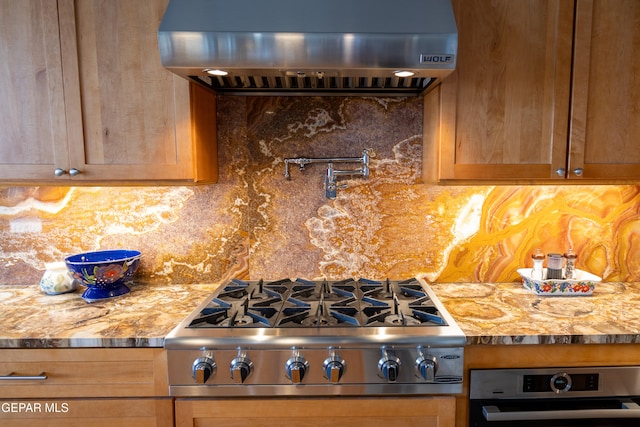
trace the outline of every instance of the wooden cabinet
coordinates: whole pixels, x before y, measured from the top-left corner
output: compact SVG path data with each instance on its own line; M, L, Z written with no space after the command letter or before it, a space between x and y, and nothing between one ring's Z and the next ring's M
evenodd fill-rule
M168 399L138 399L134 398L112 399L57 399L17 399L3 400L4 407L0 414L0 424L15 427L49 427L54 426L77 427L95 426L114 427L173 427L173 420L172 401Z
M70 426L99 425L112 426L173 426L173 401L168 395L165 352L161 349L1 349L0 354L0 398L3 406L0 412L0 424L34 426L61 423Z
M157 181L214 182L217 178L215 95L201 88L193 87L185 80L165 70L160 63L156 34L167 0L136 2L124 0L103 1L95 0L45 0L31 4L18 0L2 0L11 5L11 11L24 21L34 21L33 26L46 19L49 26L43 30L56 36L50 39L46 34L11 33L3 27L0 31L0 45L15 50L16 45L28 45L12 54L6 64L7 73L33 75L27 92L18 93L0 108L10 111L16 109L23 99L33 105L10 118L11 126L21 129L29 125L29 111L43 110L40 115L52 123L36 121L46 139L27 133L0 129L0 163L7 167L0 172L0 181L40 181L45 183L78 184ZM51 65L52 72L43 73L42 67L19 56L26 54ZM11 88L10 80L4 77L1 84ZM17 146L22 148L18 154L12 154ZM31 44L41 49L37 50L28 49ZM54 92L55 99L43 89Z
M158 0L138 2L127 0L111 0L107 2L98 0L59 0L61 26L69 29L62 43L68 43L69 58L64 72L77 70L78 76L68 77L79 82L79 93L73 97L74 117L81 117L81 124L73 129L83 128L83 135L78 135L78 141L70 146L70 165L83 171L75 178L83 180L211 180L216 178L210 175L217 167L215 144L215 95L194 86L191 94L195 103L201 98L208 98L210 104L197 112L206 115L204 124L193 119L200 118L191 112L189 82L167 71L161 65L157 41L157 31L168 0ZM196 154L208 158L211 164L198 165L212 170L194 169ZM205 128L212 130L209 141L192 140ZM192 149L195 143L199 149Z
M425 98L425 122L424 179L428 181L441 180L554 180L563 182L567 179L640 179L640 146L635 142L640 134L637 113L640 103L640 81L635 77L640 69L640 29L636 24L640 16L640 4L631 0L597 1L579 0L575 3L559 0L508 1L456 0L454 6L459 32L458 62L456 71Z
M640 179L640 77L640 2L633 0L578 0L576 9L575 48L573 71L573 85L568 169L570 178L575 178L575 170L582 169L582 179Z
M461 0L453 2L459 34L458 58L456 71L441 83L440 87L425 97L425 131L440 148L439 179L502 179L561 178L552 171L565 166L569 104L573 9L573 2L558 0L511 1ZM424 163L434 162L431 154ZM434 152L425 150L426 155Z
M0 0L0 55L1 59L0 74L0 179L36 179L46 176L53 178L53 171L57 166L66 167L69 135L67 134L62 63L60 51L60 29L57 17L57 0Z
M279 427L285 425L289 427L305 427L310 425L323 427L453 427L455 422L455 398L448 396L441 397L359 398L342 397L336 398L313 398L303 399L289 398L267 399L258 398L244 399L176 399L176 427L211 426L246 427L264 426Z

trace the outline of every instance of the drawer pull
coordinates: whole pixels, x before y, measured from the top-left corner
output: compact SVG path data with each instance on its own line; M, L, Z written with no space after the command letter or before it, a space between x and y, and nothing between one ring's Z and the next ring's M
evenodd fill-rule
M46 380L47 376L45 372L43 372L38 375L16 375L16 374L12 372L7 375L0 376L0 380Z

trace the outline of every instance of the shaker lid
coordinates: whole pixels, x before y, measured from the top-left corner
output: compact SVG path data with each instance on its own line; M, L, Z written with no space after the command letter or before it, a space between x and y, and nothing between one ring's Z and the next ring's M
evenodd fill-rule
M545 256L544 255L539 248L535 250L535 251L531 256L532 259L535 260L544 260Z

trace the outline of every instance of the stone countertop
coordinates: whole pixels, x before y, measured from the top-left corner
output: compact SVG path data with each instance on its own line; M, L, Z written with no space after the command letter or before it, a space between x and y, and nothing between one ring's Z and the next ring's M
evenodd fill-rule
M490 344L640 343L640 282L634 283L600 283L592 296L555 297L535 295L518 283L433 283L431 287L466 335L468 345ZM44 295L37 286L0 286L0 348L129 347L162 347L164 337L213 292L220 284L181 285L135 284L130 293L121 297L88 304L81 297L82 288L73 293L51 296Z
M496 284L482 283L446 283L430 284L433 290L466 335L468 345L489 344L613 344L640 343L640 282L611 282L597 284L592 296L540 296L523 287L522 283L500 283Z
M131 292L120 297L88 304L81 297L84 286L72 293L48 296L41 292L39 286L0 286L0 348L57 348L80 347L163 347L164 337L183 320L219 286L218 284L200 285L163 285L135 284L130 286Z

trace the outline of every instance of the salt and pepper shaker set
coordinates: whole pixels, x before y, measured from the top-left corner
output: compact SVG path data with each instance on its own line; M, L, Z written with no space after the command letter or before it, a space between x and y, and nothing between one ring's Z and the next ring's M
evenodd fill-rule
M531 274L532 279L542 280L545 279L573 279L575 271L575 263L577 256L570 248L565 254L553 253L549 253L547 256L547 275L544 277L543 263L545 259L545 256L540 249L538 249L531 255L533 262L533 266ZM566 260L565 270L563 275L563 261Z

